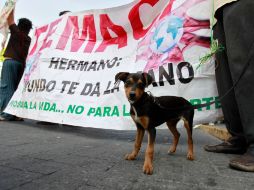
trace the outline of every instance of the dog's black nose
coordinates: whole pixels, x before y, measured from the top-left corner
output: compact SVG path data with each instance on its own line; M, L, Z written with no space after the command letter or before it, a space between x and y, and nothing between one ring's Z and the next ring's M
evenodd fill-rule
M135 97L135 92L130 92L129 97L130 95L130 99L134 99Z

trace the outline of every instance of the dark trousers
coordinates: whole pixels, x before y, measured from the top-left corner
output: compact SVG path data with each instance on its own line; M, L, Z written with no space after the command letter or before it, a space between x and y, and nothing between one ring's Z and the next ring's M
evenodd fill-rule
M234 84L239 78L246 64L249 64L244 74L236 86L226 97L221 100L222 108L227 129L233 137L240 138L245 138L247 142L253 144L254 142L254 15L254 0L239 0L239 1L226 5L216 11L216 15L218 20L214 28L214 38L219 40L219 43L225 47L225 50L216 54L216 79L219 96L223 96Z
M9 102L17 88L22 75L22 64L19 62L12 59L6 59L3 63L2 72L1 70L0 89L0 116L8 120L10 120L14 118L15 116L12 115L7 113L3 112L4 110L7 106Z

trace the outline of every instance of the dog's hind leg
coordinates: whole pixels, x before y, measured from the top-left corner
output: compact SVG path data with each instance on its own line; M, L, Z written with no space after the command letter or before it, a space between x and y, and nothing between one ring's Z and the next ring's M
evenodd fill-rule
M175 120L171 120L167 122L167 125L169 129L173 135L173 143L170 147L168 151L169 155L171 153L174 153L175 152L179 141L180 135L180 134L177 129L176 126L176 125L179 120L179 119Z
M125 159L128 160L134 160L138 154L141 147L142 142L145 131L142 127L137 124L137 130L135 142L133 151L129 154L125 155Z
M193 145L192 132L193 118L193 114L195 113L190 112L190 113L187 117L186 119L184 116L183 120L184 122L184 126L186 129L188 137L188 148L187 159L190 160L194 160Z

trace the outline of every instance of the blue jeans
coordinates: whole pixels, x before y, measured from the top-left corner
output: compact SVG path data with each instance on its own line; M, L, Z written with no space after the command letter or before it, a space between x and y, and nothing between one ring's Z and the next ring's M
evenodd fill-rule
M4 112L4 110L7 106L18 86L20 80L22 76L22 63L12 59L6 59L3 63L0 82L0 116L5 119L7 120L11 120L15 119L16 116L9 114Z

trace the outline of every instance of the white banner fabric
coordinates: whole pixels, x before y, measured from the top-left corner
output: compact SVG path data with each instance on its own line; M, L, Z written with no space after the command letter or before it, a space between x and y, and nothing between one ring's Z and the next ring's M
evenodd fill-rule
M136 129L129 114L130 106L124 94L123 84L115 85L115 75L119 72L147 72L153 76L155 82L146 89L156 96L167 95L174 95L184 97L194 104L198 104L218 100L214 74L214 65L213 60L196 70L199 63L199 58L209 52L210 42L210 25L209 20L211 13L211 0L138 0L126 5L109 9L93 10L67 14L47 25L37 28L33 36L24 74L18 88L5 111L21 117L44 121L88 127L123 130ZM194 124L215 121L221 114L219 100L217 103L195 111Z
M2 8L0 12L0 34L3 35L3 40L4 42L7 38L7 37L9 30L8 26L7 19L9 15L14 8L16 4L17 0L6 0L3 7ZM0 45L0 51L2 47Z

